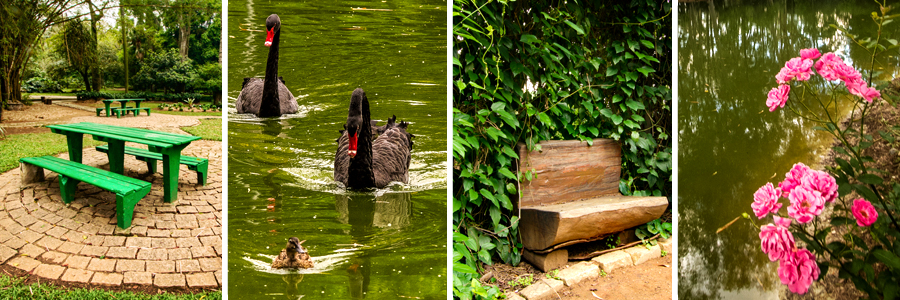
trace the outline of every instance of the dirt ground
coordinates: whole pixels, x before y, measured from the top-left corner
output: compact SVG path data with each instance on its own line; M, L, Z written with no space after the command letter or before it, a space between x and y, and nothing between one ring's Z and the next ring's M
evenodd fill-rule
M571 288L565 288L560 291L561 299L606 299L626 300L633 299L672 299L672 255L656 258L639 265L620 269L615 269L611 273L593 280L583 282Z
M597 299L596 297L603 299L672 299L672 255L656 258L639 265L614 270L611 274L583 282L573 287L565 287L559 291L559 299ZM486 278L481 281L485 284L498 286L503 292L512 291L517 292L525 287L520 285L512 286L508 284L529 275L536 279L548 276L525 261L519 264L516 268L506 264L496 264L492 266L485 266L485 274L490 273L494 279ZM570 261L571 265L578 261Z
M15 126L23 123L30 123L34 122L49 123L66 121L74 117L89 116L94 115L91 112L57 105L48 105L38 102L34 102L29 106L25 106L25 109L20 111L3 111L3 124L8 134L29 133L20 131L34 130L34 128L21 127Z

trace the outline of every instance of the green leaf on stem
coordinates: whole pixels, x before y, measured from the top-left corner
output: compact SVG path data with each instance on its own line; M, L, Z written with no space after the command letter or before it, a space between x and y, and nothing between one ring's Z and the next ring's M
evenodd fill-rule
M883 249L875 249L873 252L874 257L895 271L900 271L900 257L899 257L893 253Z

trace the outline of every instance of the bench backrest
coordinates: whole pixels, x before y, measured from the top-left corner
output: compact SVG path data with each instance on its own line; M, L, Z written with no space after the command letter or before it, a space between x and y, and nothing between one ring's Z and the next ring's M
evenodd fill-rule
M537 177L530 181L526 179L520 183L520 195L519 208L561 203L604 196L619 195L619 185L621 166L621 147L616 141L609 139L594 139L592 146L580 141L544 141L540 143L542 151L528 151L526 146L520 143L516 148L519 155L519 169L523 172L534 169Z

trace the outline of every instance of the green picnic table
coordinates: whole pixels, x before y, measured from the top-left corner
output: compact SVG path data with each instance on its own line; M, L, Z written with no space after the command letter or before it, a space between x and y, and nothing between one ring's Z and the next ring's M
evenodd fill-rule
M105 106L106 116L109 117L111 112L110 107L113 102L120 102L121 106L120 109L126 109L127 102L131 101L135 102L135 108L140 108L140 103L146 99L138 98L140 99L110 99L102 100ZM135 109L135 116L140 113ZM97 111L98 117L99 115L100 109L98 107Z
M164 193L163 198L164 202L173 202L177 200L179 172L179 166L181 159L181 151L193 141L201 139L200 137L163 132L144 129L100 124L87 122L71 124L47 125L53 133L66 135L70 160L78 163L82 163L83 135L88 134L92 135L94 140L108 142L108 155L110 171L119 174L124 174L125 142L130 142L148 145L148 150L162 155L164 184Z

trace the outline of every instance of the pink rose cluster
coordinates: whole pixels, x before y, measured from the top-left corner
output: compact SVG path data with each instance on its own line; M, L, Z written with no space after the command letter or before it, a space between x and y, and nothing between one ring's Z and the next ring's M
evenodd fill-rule
M778 275L783 284L787 285L790 291L800 294L806 294L810 285L819 277L820 272L813 253L806 249L798 249L789 228L794 219L801 224L808 223L822 212L826 203L833 203L838 196L836 180L826 172L811 169L802 163L796 163L777 186L767 182L754 193L754 202L750 205L758 219L762 219L772 213L774 224L762 225L760 235L762 251L767 254L770 261L779 261ZM870 202L857 198L850 209L860 227L870 226L877 220L878 214ZM784 196L790 203L787 209L788 218L779 217L778 212L783 205L777 201ZM810 52L806 50L801 51L801 57L805 59L818 57L818 51Z
M770 261L779 261L778 275L783 284L787 285L792 292L802 294L806 293L811 283L819 277L819 269L815 261L815 256L806 249L797 249L793 236L789 229L793 219L802 224L808 222L821 213L826 203L833 202L837 196L837 185L834 178L827 173L811 169L802 163L798 163L787 173L784 180L776 186L768 182L754 193L754 201L751 205L755 215L761 219L772 213L774 224L763 225L759 234L762 251L767 254ZM790 218L781 218L777 214L783 204L777 202L783 197L789 198L790 204L787 209ZM812 54L801 52L802 57L816 56L817 52Z
M844 62L840 57L831 52L821 55L817 48L801 49L800 56L787 61L784 66L775 77L779 85L768 93L766 104L769 108L770 112L784 106L787 102L790 89L789 82L793 80L806 81L810 79L814 72L818 72L824 79L831 81L842 80L850 93L860 97L871 103L876 98L880 97L880 92L866 83L858 71ZM814 62L817 57L821 59Z
M777 201L782 197L786 197L791 201L787 209L789 216L802 224L808 222L821 213L825 204L833 202L838 197L836 180L826 172L811 169L802 163L796 163L786 175L785 179L775 188L772 183L768 183L758 189L754 195L754 201L751 207L758 218L763 218L769 214L776 214L783 205Z

